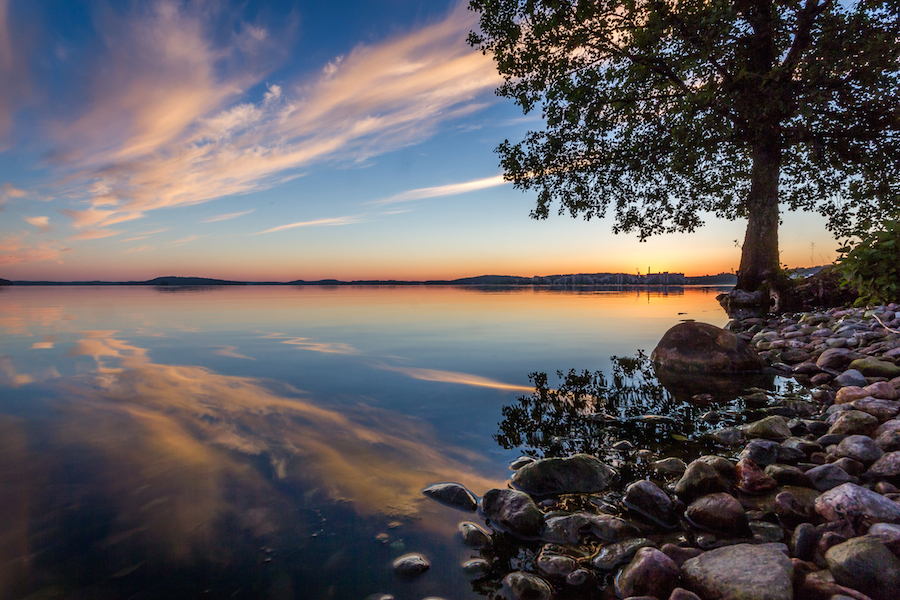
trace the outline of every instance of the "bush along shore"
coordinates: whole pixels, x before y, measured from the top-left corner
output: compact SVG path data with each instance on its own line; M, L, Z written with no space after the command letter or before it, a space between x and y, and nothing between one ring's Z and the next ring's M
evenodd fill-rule
M617 472L593 455L537 459L523 456L511 465L513 472L508 489L487 490L481 498L457 483L435 484L423 492L444 504L480 516L460 523L460 542L473 548L473 557L461 567L471 576L474 590L487 596L513 600L583 598L739 600L892 600L900 597L900 397L900 307L892 304L868 309L840 309L731 321L726 328L755 348L782 377L792 377L809 390L806 400L773 405L765 418L704 434L721 450L686 462L674 456L654 456L646 480L619 481ZM424 556L410 553L393 564L399 577L418 577L430 568ZM375 594L369 598L388 600L391 594Z

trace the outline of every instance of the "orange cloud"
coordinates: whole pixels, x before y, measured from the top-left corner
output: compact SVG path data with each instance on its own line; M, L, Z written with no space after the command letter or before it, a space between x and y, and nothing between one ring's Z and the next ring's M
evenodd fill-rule
M508 391L524 392L528 393L534 391L533 387L510 384L471 374L466 373L433 369L405 367L398 367L383 365L379 365L378 368L399 373L415 379L427 381L449 383Z
M460 183L411 190L380 200L369 203L379 206L428 198L456 195L498 186L508 183L501 174L492 177Z
M49 216L38 216L34 217L23 217L26 222L33 226L38 228L38 233L44 233L50 230L49 220Z

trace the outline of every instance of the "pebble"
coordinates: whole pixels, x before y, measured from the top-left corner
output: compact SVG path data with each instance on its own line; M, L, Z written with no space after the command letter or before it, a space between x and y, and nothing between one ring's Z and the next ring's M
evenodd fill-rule
M474 495L470 491L460 484L456 483L440 483L429 486L423 490L423 494L444 504L461 510L474 512L477 507L477 500Z
M499 593L499 597L505 600L551 600L553 596L552 588L544 579L525 572L514 572L509 574L503 579Z

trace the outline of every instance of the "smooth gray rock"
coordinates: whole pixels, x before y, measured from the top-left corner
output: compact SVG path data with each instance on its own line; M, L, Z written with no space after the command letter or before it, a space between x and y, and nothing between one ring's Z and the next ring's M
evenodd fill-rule
M652 462L650 465L658 474L666 476L682 476L686 468L686 464L681 459L674 457L667 458Z
M856 435L854 434L869 435L878 425L878 419L867 413L855 410L850 410L841 414L840 416L828 430L828 434L835 434Z
M836 455L839 457L845 457L850 458L866 465L870 464L881 458L884 453L882 449L877 445L873 439L867 436L859 435L850 435L842 440L837 446Z
M465 561L462 565L463 572L469 577L474 579L479 578L485 575L489 572L491 567L489 562L484 559L478 558Z
M741 452L739 456L740 459L749 458L753 460L756 464L764 467L779 462L779 456L782 446L776 442L768 440L757 440L750 441L747 445Z
M498 593L499 597L505 600L551 600L553 596L552 588L546 581L539 577L523 572L516 572L508 574L503 580L500 591Z
M852 539L832 547L825 554L826 563L835 580L839 584L862 592L874 600L895 600L900 590L900 560L879 541L866 536Z
M709 551L685 562L682 568L683 579L687 587L706 600L793 600L793 566L790 559L778 548L779 544L765 544L759 545L739 544Z
M583 539L588 538L610 542L618 541L638 535L638 531L633 525L622 519L612 515L587 513L568 513L564 514L548 514L545 519L545 527L540 539L550 543L574 545L581 543Z
M650 359L655 368L668 371L698 373L720 373L759 372L765 365L764 361L749 345L733 333L711 325L694 321L688 321L674 326L666 332L651 354Z
M865 376L870 377L883 377L890 379L900 376L900 366L890 362L871 356L861 358L857 359L850 363L850 368L855 369ZM867 385L864 382L863 386Z
M822 492L832 489L850 481L851 477L848 473L839 467L831 464L825 464L810 469L805 473L813 483L815 488Z
M549 577L565 577L577 569L577 562L571 557L556 553L545 548L539 555L536 562L537 569L543 575Z
M835 521L846 518L851 518L856 523L865 523L872 524L881 522L892 523L900 523L900 504L893 501L877 493L852 483L845 483L820 495L816 500L815 507L817 513L829 521Z
M631 562L619 573L615 580L615 587L617 595L621 598L640 596L651 596L657 598L668 598L678 582L680 574L680 570L673 560L656 548L646 547L638 550Z
M850 403L853 408L869 414L875 417L880 421L886 421L896 416L900 411L900 402L875 398L868 395L867 397L856 400Z
M855 369L848 369L836 377L833 381L836 384L840 386L865 386L867 383L866 377L859 371Z
M578 454L565 458L552 458L537 460L521 467L513 475L511 480L513 487L524 492L540 496L575 493L592 493L601 491L607 488L610 480L615 475L615 471L595 457L585 454Z
M460 484L456 483L440 483L429 486L423 490L423 494L445 505L462 510L473 512L477 509L477 500L474 495L470 491Z
M516 490L502 489L494 489L487 491L482 499L482 511L492 527L524 539L535 539L539 537L544 527L543 514L528 494Z

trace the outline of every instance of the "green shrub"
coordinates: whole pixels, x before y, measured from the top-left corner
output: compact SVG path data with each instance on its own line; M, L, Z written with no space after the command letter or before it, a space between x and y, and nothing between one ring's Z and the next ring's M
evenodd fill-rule
M837 265L842 279L842 286L854 288L860 296L855 305L882 304L900 299L900 221L893 220L883 223L883 229L869 233L854 246L848 244L837 250L842 254Z

